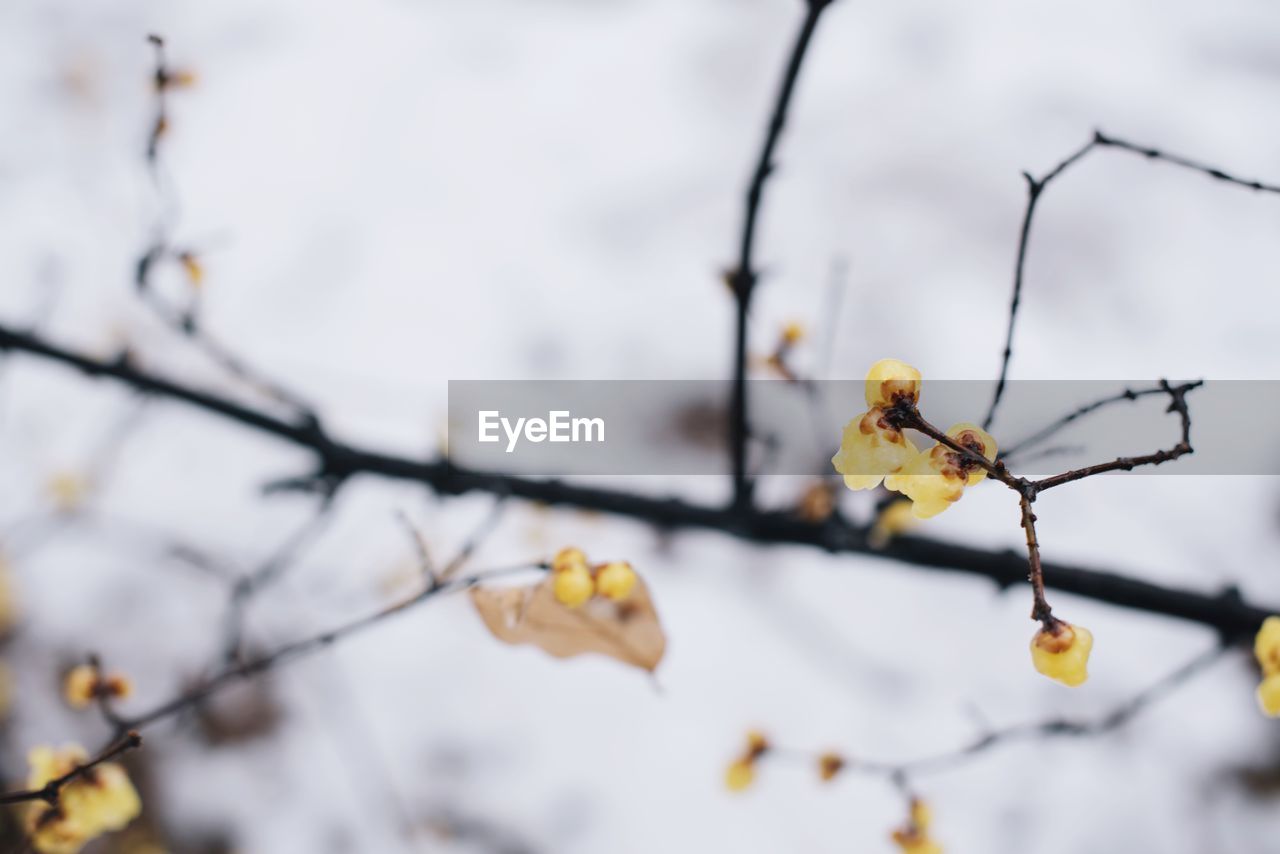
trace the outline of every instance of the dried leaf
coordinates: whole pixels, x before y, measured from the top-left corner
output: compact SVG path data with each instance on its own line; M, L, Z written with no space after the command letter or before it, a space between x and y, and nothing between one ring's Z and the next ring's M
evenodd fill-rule
M589 653L598 653L650 672L656 669L665 652L666 639L645 583L640 579L631 595L622 603L596 597L579 608L570 608L556 601L550 576L533 586L496 588L478 587L471 589L472 602L489 631L499 640L512 645L533 644L558 659Z

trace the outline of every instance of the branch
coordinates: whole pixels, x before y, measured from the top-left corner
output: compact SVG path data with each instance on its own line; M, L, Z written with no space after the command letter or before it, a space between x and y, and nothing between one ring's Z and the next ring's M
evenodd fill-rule
M763 511L736 512L731 508L705 506L671 498L654 498L620 491L573 485L554 480L535 480L457 468L444 461L419 461L364 449L332 440L319 423L297 424L142 371L127 361L100 361L50 343L39 336L0 325L0 351L24 353L74 368L89 376L109 378L133 389L184 403L314 453L320 471L338 479L363 474L419 483L445 496L479 491L552 505L572 506L632 518L665 528L706 528L755 542L809 545L835 553L855 553L936 569L957 571L989 579L1003 589L1025 582L1027 560L1010 550L989 550L918 536L901 536L879 550L868 543L868 531L835 517L819 524L799 519L792 513ZM1233 589L1214 596L1137 580L1103 570L1046 562L1043 567L1053 589L1116 605L1201 623L1234 640L1254 634L1266 617L1280 610L1247 603Z
M138 730L197 705L232 683L261 674L283 664L315 653L396 615L411 609L442 594L464 590L488 580L516 573L548 568L541 564L528 564L520 566L486 571L451 581L429 584L414 596L321 633L285 644L270 652L246 662L225 668L188 691L147 711L131 716L118 716L118 725L121 729Z
M1096 149L1109 148L1136 153L1150 160L1163 162L1206 175L1216 180L1261 192L1280 194L1280 186L1233 176L1218 168L1178 155L1139 145L1095 131L1093 139L1066 158L1039 179L1024 171L1023 176L1027 183L1028 196L1020 231L1008 325L1000 372L991 404L982 424L983 428L989 430L1005 390L1024 278L1024 273L1031 227L1037 205L1044 190L1051 182Z
M1044 738L1071 737L1078 738L1102 736L1120 728L1175 690L1187 684L1222 658L1226 650L1223 646L1215 645L1105 714L1093 720L1077 720L1058 718L1016 725L989 732L960 747L925 757L895 762L868 760L828 753L816 756L806 751L770 747L763 756L776 755L780 758L817 764L827 757L841 772L856 773L888 779L901 787L910 777L947 771L964 764L980 755L1013 742Z
M762 204L764 185L774 169L774 155L783 130L797 81L820 17L833 0L806 0L806 11L787 62L758 158L747 188L744 217L736 268L727 275L736 300L736 340L733 387L729 421L729 437L735 506L748 509L751 501L751 482L748 478L746 460L749 431L747 398L748 320L751 298L758 276L754 263L754 250L758 219Z
M42 800L51 805L57 804L63 787L88 773L96 767L112 760L126 752L141 746L142 738L137 732L129 731L107 748L83 765L79 765L66 774L50 781L40 789L21 790L0 795L0 804L9 805L18 803Z

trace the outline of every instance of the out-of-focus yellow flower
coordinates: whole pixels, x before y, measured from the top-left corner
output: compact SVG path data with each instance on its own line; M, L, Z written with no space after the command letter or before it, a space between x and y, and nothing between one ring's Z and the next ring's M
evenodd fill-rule
M622 601L628 598L636 586L637 578L636 574L629 564L625 562L611 562L600 567L597 571L595 579L596 592L603 597L616 601Z
M5 634L16 624L18 615L17 602L12 579L11 567L4 555L0 552L0 634Z
M190 286L195 290L199 290L203 285L205 277L204 265L193 252L185 251L178 254L177 260L187 277Z
M765 735L757 730L747 732L744 752L727 767L725 773L725 785L732 792L740 792L750 787L755 779L756 762L769 750L769 743Z
M912 512L915 517L923 519L938 515L962 497L965 487L980 482L987 473L975 459L939 443L913 458L897 473L887 478L885 484L888 489L900 492L913 501ZM947 430L947 436L971 451L991 461L996 457L997 447L994 438L977 426L969 423L959 423Z
M91 769L62 787L56 804L40 802L29 804L25 818L25 826L35 850L43 854L76 854L86 842L106 832L121 829L141 812L141 803L137 793L122 767L113 763L105 763ZM37 789L71 772L88 761L88 754L77 745L68 745L58 750L45 746L33 748L28 755L30 770L28 788Z
M55 507L59 512L68 513L73 513L81 508L90 490L90 484L87 478L74 472L65 471L54 474L47 482L47 489Z
M83 664L72 668L67 674L63 682L63 691L64 699L71 708L80 709L88 707L94 700L97 695L99 683L99 676L97 668L87 664Z
M119 673L104 675L93 664L83 664L69 670L63 682L64 700L74 709L84 709L99 697L122 699L131 695L133 688L131 680Z
M827 752L818 757L818 766L820 779L825 782L831 782L844 768L846 763L843 757L834 752Z
M562 549L552 558L552 570L558 572L574 568L588 568L587 557L581 549L574 547L567 547Z
M783 326L781 337L782 344L788 347L794 346L804 339L806 333L804 327L800 322L792 321Z
M883 409L873 408L847 423L844 429L840 448L831 460L835 470L843 475L846 486L854 490L872 489L879 485L885 478L909 465L918 455L914 446L901 431L889 424Z
M595 583L589 570L585 567L574 567L556 571L553 578L553 589L556 599L562 604L571 608L576 608L581 606L591 599L595 592Z
M903 498L893 500L878 514L868 535L869 544L874 548L883 548L896 536L907 531L918 521L913 513L913 501Z
M892 838L904 854L942 854L943 848L930 837L929 831L932 821L931 809L919 798L913 798L911 803L909 817L905 826L895 831Z
M1038 672L1067 686L1075 687L1084 683L1088 678L1087 665L1093 645L1093 636L1088 629L1061 621L1055 621L1051 627L1042 628L1032 639L1031 648L1033 664Z
M725 774L725 784L729 791L734 792L744 791L751 786L755 778L754 762L743 759L737 759L727 767Z
M1256 636L1254 648L1255 655L1264 677L1258 688L1257 696L1261 708L1269 717L1280 717L1280 616L1270 616L1265 620Z

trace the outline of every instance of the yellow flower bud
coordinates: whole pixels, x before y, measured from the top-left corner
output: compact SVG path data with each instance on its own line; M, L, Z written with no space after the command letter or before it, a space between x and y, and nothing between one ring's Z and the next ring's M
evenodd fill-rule
M917 521L913 513L913 502L905 499L896 499L883 509L876 518L868 535L869 544L874 548L883 548L896 536L910 529Z
M843 769L845 765L845 761L840 755L833 752L829 752L819 756L819 775L822 781L828 782L834 779Z
M575 568L588 568L587 558L583 551L575 547L567 547L557 552L552 561L552 569L557 572Z
M805 336L805 330L803 325L795 320L785 325L782 332L781 339L784 345L789 346L793 346L800 342Z
M637 582L637 575L627 562L611 562L600 568L595 576L596 590L601 596L616 601L623 601L630 596Z
M581 606L591 599L595 592L595 583L591 576L589 569L584 566L568 568L554 573L553 582L553 591L556 599L562 604L571 608L576 608Z
M1088 677L1087 666L1093 643L1093 637L1088 629L1059 621L1050 627L1041 629L1034 637L1031 643L1032 661L1038 672L1067 686L1075 687L1084 683Z
M1265 677L1260 684L1257 691L1258 702L1263 711L1270 717L1280 717L1280 674Z
M872 489L879 485L886 475L899 471L917 457L916 449L900 430L894 428L887 421L883 410L874 408L849 422L844 428L840 448L831 460L835 470L843 475L846 486L853 490Z
M915 368L899 360L893 359L883 359L873 364L865 378L865 397L868 408L889 408L896 404L908 402L912 404L918 403L921 390L921 373Z
M742 792L751 786L755 778L754 762L746 759L738 759L731 763L726 770L724 782L730 792Z
M69 706L75 709L83 709L90 705L96 697L99 686L99 676L96 668L86 663L73 668L67 673L63 683L63 691L64 699Z
M1256 636L1254 648L1256 658L1265 676L1280 674L1280 616L1270 616L1264 622Z

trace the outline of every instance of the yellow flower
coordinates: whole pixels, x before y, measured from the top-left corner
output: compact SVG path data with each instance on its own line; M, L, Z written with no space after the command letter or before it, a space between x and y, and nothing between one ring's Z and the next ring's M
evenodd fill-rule
M574 547L567 547L559 551L552 560L552 569L558 572L577 567L587 568L588 564L586 556L582 550Z
M844 429L840 448L831 460L835 470L843 475L846 486L853 490L872 489L879 485L886 477L910 464L918 455L915 448L902 432L889 424L882 409L873 408L847 423Z
M921 800L913 797L911 804L909 818L906 825L893 833L893 839L904 854L942 854L943 848L929 836L929 828L932 821L931 809Z
M85 664L75 667L67 673L63 683L63 692L64 698L68 705L75 709L82 709L88 707L95 698L99 688L99 677L97 669L91 665Z
M783 328L781 339L782 343L787 346L793 346L800 342L805 336L805 327L797 321L793 321L786 324Z
M755 778L754 762L745 758L736 760L729 765L725 773L725 784L730 792L742 792L751 786Z
M910 529L917 521L913 513L913 502L905 499L895 499L878 514L867 538L873 548L882 549L896 536Z
M1260 706L1269 717L1280 717L1280 674L1264 677L1258 688L1257 695Z
M825 782L829 782L835 778L845 767L845 760L839 754L832 752L827 752L818 757L819 775L821 780Z
M596 592L603 597L616 601L622 601L628 598L635 587L637 580L636 574L629 564L625 562L612 562L605 565L598 570L595 578Z
M1051 627L1042 628L1034 637L1031 643L1032 660L1037 671L1046 676L1070 687L1077 687L1088 679L1087 665L1093 644L1093 636L1088 629L1057 620Z
M1280 616L1270 616L1264 622L1256 636L1254 648L1255 656L1262 671L1264 678L1259 686L1257 694L1260 705L1267 715L1273 717L1280 717Z
M65 471L54 474L47 483L47 489L55 507L60 513L72 513L82 508L91 488L88 479L74 472Z
M873 364L865 378L865 397L868 408L888 408L901 403L917 404L920 396L922 375L917 369L899 360L893 359L882 359Z
M141 802L125 771L118 764L106 763L95 767L62 787L56 805L42 802L29 804L25 818L25 825L33 846L41 854L76 854L86 842L106 832L121 829L141 812ZM77 745L68 745L59 750L43 746L31 750L27 758L31 769L27 788L37 789L71 772L88 761L87 753Z
M900 492L913 501L912 512L916 518L925 519L941 513L962 496L966 486L978 483L987 475L985 469L971 457L954 450L943 444L937 444L912 459L899 472L888 477L885 484L888 489ZM994 438L979 427L969 423L959 423L949 429L946 435L962 446L993 462L998 448Z
M553 591L556 599L562 604L571 608L576 608L581 606L591 599L595 592L595 583L588 568L580 566L554 572Z

